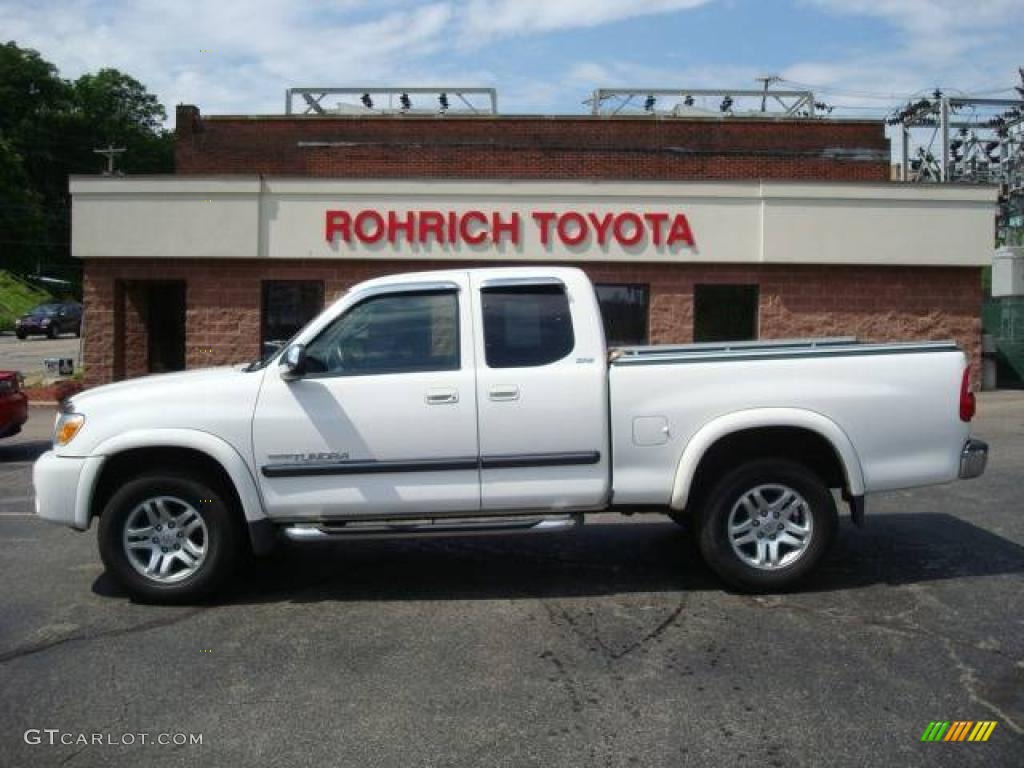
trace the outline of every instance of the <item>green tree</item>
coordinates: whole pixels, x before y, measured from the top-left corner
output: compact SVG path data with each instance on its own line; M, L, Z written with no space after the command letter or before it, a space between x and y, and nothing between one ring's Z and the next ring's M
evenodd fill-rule
M42 190L47 187L47 179L56 173L54 166L52 121L71 110L71 87L59 77L56 68L34 51L20 48L14 43L0 44L0 265L21 272L29 271L35 263L51 257L54 251L59 252L65 244L50 242L53 219Z
M0 46L0 265L26 273L42 263L63 276L74 276L80 267L70 256L70 202L67 177L72 174L96 174L105 168L105 159L93 150L111 144L128 150L117 159L116 168L121 173L168 173L173 171L173 135L162 127L167 114L157 99L137 80L114 69L105 68L71 82L61 78L56 68L37 52L10 42Z
M157 173L173 171L173 135L162 127L167 116L164 108L153 94L149 93L142 84L130 76L113 69L105 68L94 74L85 74L73 83L73 93L76 115L80 121L79 137L92 145L91 149L112 144L128 149L118 160L117 168L126 173ZM99 157L92 155L94 161Z

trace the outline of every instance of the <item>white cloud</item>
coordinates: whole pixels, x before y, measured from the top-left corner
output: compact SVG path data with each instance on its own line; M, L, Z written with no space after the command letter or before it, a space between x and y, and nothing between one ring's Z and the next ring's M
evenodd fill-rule
M195 103L208 113L281 113L285 89L292 86L481 84L497 86L502 109L573 109L594 87L621 85L645 87L753 87L753 78L768 72L750 57L754 50L789 79L851 91L906 93L937 85L1012 84L1020 52L1018 32L1024 22L1022 0L976 0L966 8L954 0L794 0L817 13L864 16L880 20L898 33L896 49L883 51L872 39L820 60L801 57L800 51L775 51L770 40L754 36L736 52L746 63L722 66L671 66L691 55L681 47L679 60L661 51L626 53L613 45L581 55L575 66L565 65L565 55L517 66L522 47L556 45L574 30L717 4L726 24L735 23L743 9L721 0L339 0L311 3L289 0L174 2L163 0L0 0L1 37L38 50L69 78L110 65L144 82L172 112L176 103ZM880 103L854 95L841 96L843 104Z
M116 67L141 80L172 110L175 103L193 103L210 113L280 112L285 88L294 86L457 83L494 85L495 75L442 54L456 46L461 50L501 38L591 26L699 6L714 0L437 0L426 3L409 0L337 0L333 2L299 3L290 0L174 2L163 0L38 0L34 2L0 2L4 39L13 39L21 45L36 48L68 78L104 67ZM507 105L554 91L514 79Z
M712 0L470 0L465 5L461 25L470 40L499 36L522 35L540 31L591 27L625 19L690 9L707 4Z
M950 70L953 65L970 64L968 57L976 53L984 57L1002 42L1017 46L1018 50L1007 52L1019 55L1020 25L1024 18L1024 4L1019 0L976 0L966 3L961 0L805 0L805 3L836 14L867 16L882 20L897 30L901 38L900 49L891 53L918 67L925 67L933 71ZM1008 29L1018 33L1007 39L1000 39Z
M860 16L880 20L894 34L884 40L866 41L866 45L824 60L797 60L782 69L781 74L789 80L818 87L818 93L825 101L847 107L855 114L866 114L865 108L873 106L878 114L906 99L939 88L948 92L992 91L1013 86L1020 61L1019 31L1024 23L1024 4L1019 0L975 0L966 4L959 0L802 0L804 5L838 16Z

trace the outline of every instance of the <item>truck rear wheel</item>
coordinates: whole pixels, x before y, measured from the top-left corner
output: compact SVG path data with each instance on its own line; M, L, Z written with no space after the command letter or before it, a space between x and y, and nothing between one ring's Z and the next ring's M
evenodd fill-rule
M749 462L726 474L715 486L707 498L707 504L701 516L699 542L701 551L709 566L726 582L742 591L757 592L783 590L793 587L817 565L834 538L837 526L837 511L832 494L819 477L801 464L784 460L764 459Z
M197 478L167 473L142 475L126 483L110 498L101 515L98 528L99 550L108 572L134 597L148 602L177 603L193 601L215 590L234 571L241 541L236 523L220 491Z

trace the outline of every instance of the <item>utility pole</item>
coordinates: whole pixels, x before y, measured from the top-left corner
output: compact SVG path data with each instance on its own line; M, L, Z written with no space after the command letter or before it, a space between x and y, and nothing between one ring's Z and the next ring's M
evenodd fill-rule
M104 155L107 159L107 168L103 175L110 176L114 176L114 160L116 156L126 151L125 147L115 148L111 143L105 148L93 149L94 154Z
M754 78L757 81L763 83L763 89L761 103L761 111L762 113L766 112L768 90L770 85L780 81L782 79L777 75L770 75L762 77Z

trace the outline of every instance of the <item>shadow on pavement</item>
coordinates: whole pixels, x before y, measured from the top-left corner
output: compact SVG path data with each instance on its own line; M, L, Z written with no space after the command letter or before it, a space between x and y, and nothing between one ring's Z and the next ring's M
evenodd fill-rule
M590 596L651 592L725 590L724 586L701 560L692 538L673 524L648 522L635 525L599 523L584 527L576 533L435 539L369 540L286 547L247 568L215 602L233 604L276 602L509 599ZM867 530L859 531L844 523L836 545L802 591L825 592L883 584L896 585L1024 572L1024 547L949 515L937 513L869 515ZM120 589L104 574L92 586L95 593L107 596L124 596Z

